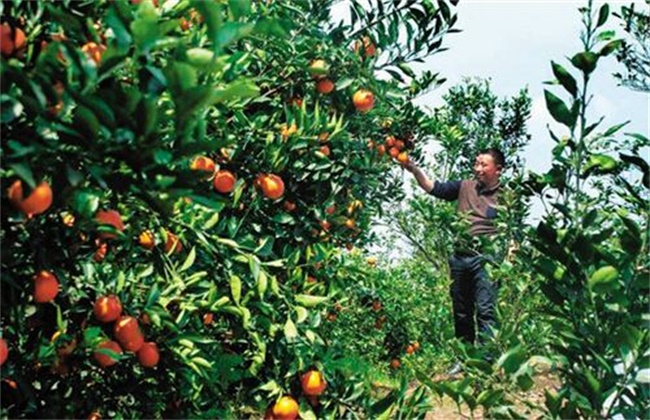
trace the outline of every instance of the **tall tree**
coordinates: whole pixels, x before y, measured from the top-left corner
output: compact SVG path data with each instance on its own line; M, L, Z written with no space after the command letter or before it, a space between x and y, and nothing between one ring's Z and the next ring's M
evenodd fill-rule
M635 4L621 7L621 13L616 15L622 20L623 26L629 37L618 51L617 58L625 67L625 73L616 73L615 77L620 80L623 85L638 91L650 92L650 0L646 0L646 6L641 10L635 10Z

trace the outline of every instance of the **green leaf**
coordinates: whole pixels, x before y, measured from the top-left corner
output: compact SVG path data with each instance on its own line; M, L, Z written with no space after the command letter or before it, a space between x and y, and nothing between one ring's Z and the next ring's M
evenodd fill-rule
M195 260L196 256L196 251L195 247L192 247L186 259L181 267L180 267L178 271L179 273L185 271L190 268L193 264Z
M33 189L37 185L30 166L24 162L19 162L17 163L13 163L8 166Z
M607 155L601 154L591 154L583 170L583 176L587 176L588 174L595 171L600 174L613 172L617 167L617 161L612 157Z
M204 48L191 48L186 51L188 62L193 66L206 71L218 71L224 68L226 64L226 56L217 56L214 52Z
M576 119L572 112L570 112L568 108L563 101L556 96L548 90L544 90L547 107L552 117L557 121L561 123L569 128L573 128L575 124Z
M497 362L496 366L504 369L505 373L511 374L519 370L526 357L523 347L520 344L515 347L510 349L505 353L501 355Z
M268 278L265 271L261 270L259 275L257 279L257 284L258 296L263 297L267 289L268 285Z
M255 97L259 95L259 89L250 79L239 79L229 84L222 88L216 90L212 99L212 103L218 103L236 99L243 99Z
M230 10L232 13L234 19L237 20L241 18L249 15L251 11L251 0L229 0L228 2Z
M564 67L554 62L551 62L552 66L552 70L556 78L565 89L575 98L578 92L576 80L573 77Z
M75 212L88 218L92 217L97 210L99 206L99 196L91 191L85 190L79 190L74 193L72 201L72 208Z
M231 292L234 302L238 305L240 304L241 294L242 284L241 280L238 276L234 275L230 277L230 286Z
M609 14L609 5L606 3L601 6L599 13L596 27L600 27L601 26L607 21Z
M159 35L158 20L157 11L151 2L142 2L138 9L136 20L133 21L130 26L136 47L141 51L146 52L153 46L158 39Z
M603 57L608 55L617 50L623 45L623 40L618 39L620 40L615 40L611 41L601 48L601 49L598 54Z
M600 268L593 273L588 280L588 288L597 293L603 293L612 290L618 277L618 271L615 267L611 266L605 266Z
M284 334L286 339L291 342L295 340L295 339L298 335L298 331L294 323L291 319L289 316L284 326Z
M254 28L254 23L228 22L223 24L218 32L216 40L218 48L222 48L225 47L251 34Z
M297 318L296 322L298 323L302 323L303 322L307 319L308 315L308 310L305 308L301 306L296 306L295 309L297 313Z
M297 303L305 307L310 308L317 306L327 301L328 297L319 296L315 296L303 294L297 294L293 297Z
M586 52L579 53L575 55L571 58L571 62L574 66L582 71L587 75L593 72L596 68L598 59L598 55L590 51L584 51Z
M640 157L633 155L619 154L620 158L625 162L637 166L642 171L643 175L643 184L646 188L650 188L650 167L646 161Z

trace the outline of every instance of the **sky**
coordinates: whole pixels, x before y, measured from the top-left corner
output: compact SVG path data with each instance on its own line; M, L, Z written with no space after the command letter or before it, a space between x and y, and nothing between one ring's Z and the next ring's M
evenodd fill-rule
M541 173L550 167L551 157L550 151L554 144L548 133L547 124L559 135L566 134L547 112L543 92L545 87L561 97L564 93L561 87L548 86L542 83L553 79L550 62L554 60L569 70L572 66L567 58L581 50L580 32L582 28L581 16L577 9L586 5L586 1L550 0L460 0L457 8L458 20L456 26L463 32L447 35L443 43L448 50L430 57L424 63L415 65L414 69L438 72L448 80L441 87L417 99L415 104L431 108L443 105L442 96L450 87L460 83L463 77L490 78L492 91L499 97L513 96L526 86L532 99L532 115L527 125L533 138L524 155L528 169ZM611 56L600 60L590 85L593 96L590 120L594 122L603 115L605 119L600 127L604 128L630 120L624 131L639 132L648 136L650 132L650 96L617 85L612 73L621 71L622 66ZM618 19L611 15L606 26L623 35ZM610 11L617 11L623 5L631 2L610 2ZM643 1L635 1L637 9L647 8ZM595 2L597 8L603 3Z

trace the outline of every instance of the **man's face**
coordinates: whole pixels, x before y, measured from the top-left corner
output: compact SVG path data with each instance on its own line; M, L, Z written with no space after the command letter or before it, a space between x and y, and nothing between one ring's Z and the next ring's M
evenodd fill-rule
M481 154L476 157L474 167L474 171L476 178L480 183L489 187L494 186L498 182L501 171L501 167L495 164L493 157L488 154Z

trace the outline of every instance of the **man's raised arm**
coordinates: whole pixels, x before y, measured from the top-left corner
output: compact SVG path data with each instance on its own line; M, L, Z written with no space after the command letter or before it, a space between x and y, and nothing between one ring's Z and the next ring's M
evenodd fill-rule
M412 160L403 165L405 169L413 174L421 188L425 190L428 194L433 190L434 185L434 181L429 178Z

